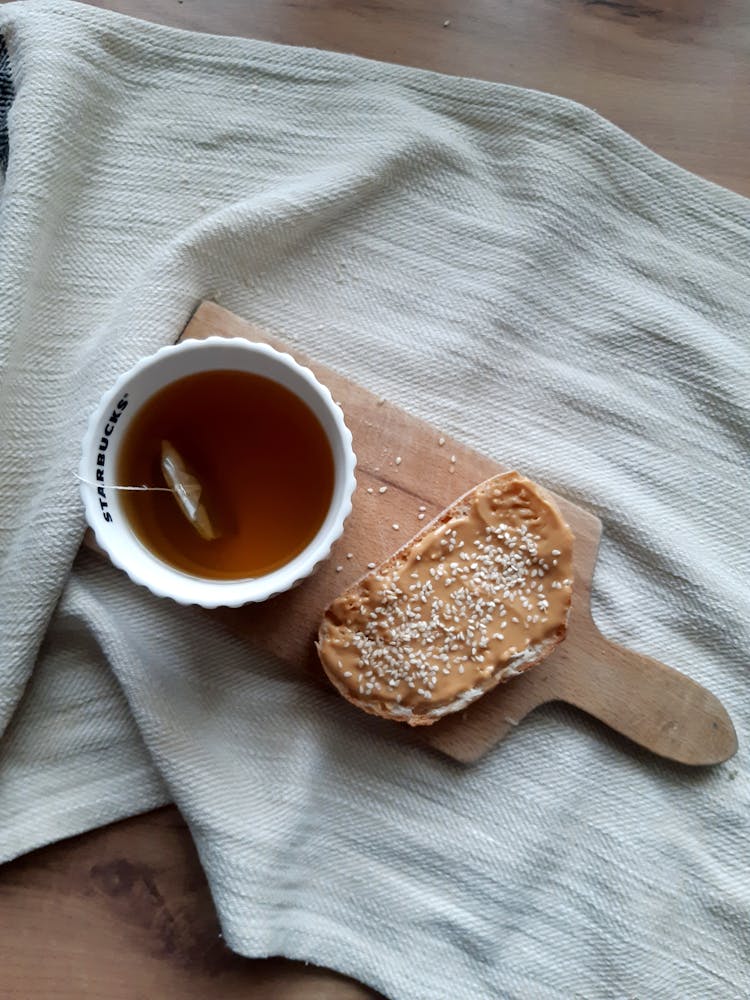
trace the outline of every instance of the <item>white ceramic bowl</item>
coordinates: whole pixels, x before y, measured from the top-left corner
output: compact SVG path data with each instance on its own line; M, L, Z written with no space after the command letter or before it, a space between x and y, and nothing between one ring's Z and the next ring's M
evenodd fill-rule
M265 344L216 336L201 340L190 340L163 349L137 363L105 393L92 415L84 439L80 466L81 490L87 521L94 530L98 544L107 552L112 562L127 573L134 582L145 586L158 596L169 597L182 604L197 604L205 607L234 606L261 601L287 590L311 574L318 564L329 555L332 545L342 534L344 523L351 510L351 498L356 484L354 473L356 463L350 430L346 427L340 407L334 403L329 390L318 381L310 370L298 364L292 357ZM162 561L141 543L130 527L121 507L121 491L114 490L118 451L132 416L155 392L178 379L204 370L233 369L271 378L298 396L316 415L328 438L334 458L334 490L329 510L317 534L307 547L288 563L264 575L248 579L216 580L186 574Z

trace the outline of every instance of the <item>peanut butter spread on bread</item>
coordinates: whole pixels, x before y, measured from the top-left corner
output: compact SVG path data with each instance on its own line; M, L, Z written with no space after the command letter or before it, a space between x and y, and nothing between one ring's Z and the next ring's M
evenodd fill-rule
M490 479L462 497L393 556L334 601L327 610L319 634L319 656L329 678L342 695L365 711L417 725L431 723L446 713L462 709L490 688L516 675L546 656L565 635L572 594L572 534L552 500L538 486L513 471Z

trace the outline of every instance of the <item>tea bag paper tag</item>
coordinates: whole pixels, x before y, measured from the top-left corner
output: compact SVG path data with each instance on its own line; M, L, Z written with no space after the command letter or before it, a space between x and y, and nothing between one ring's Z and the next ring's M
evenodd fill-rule
M218 538L220 534L212 522L202 498L203 490L202 484L177 450L170 442L163 440L161 444L161 470L165 481L171 490L182 512L203 539L211 541Z

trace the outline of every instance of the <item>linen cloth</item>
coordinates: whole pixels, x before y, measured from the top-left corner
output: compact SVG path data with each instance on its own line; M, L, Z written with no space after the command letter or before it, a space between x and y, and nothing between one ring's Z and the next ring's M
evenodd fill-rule
M401 1000L604 997L746 997L750 991L750 770L748 766L748 465L750 241L748 202L676 168L582 106L552 96L321 52L177 31L62 1L0 6L2 39L0 218L0 534L0 859L173 800L190 824L230 947L247 956L278 954L331 966ZM227 634L204 613L159 601L90 553L75 559L84 527L75 472L85 423L101 392L136 359L173 340L204 296L280 334L303 351L598 513L606 527L593 595L596 619L610 636L682 669L722 697L743 744L735 761L705 771L669 766L562 706L540 710L478 765L466 768L416 746L399 728L368 718Z

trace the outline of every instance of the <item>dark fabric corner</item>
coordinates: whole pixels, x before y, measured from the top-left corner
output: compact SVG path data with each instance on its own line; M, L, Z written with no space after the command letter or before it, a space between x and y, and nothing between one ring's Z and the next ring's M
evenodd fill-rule
M5 172L7 167L9 147L8 138L8 128L7 123L9 110L13 100L14 93L9 56L2 36L0 36L0 171Z

